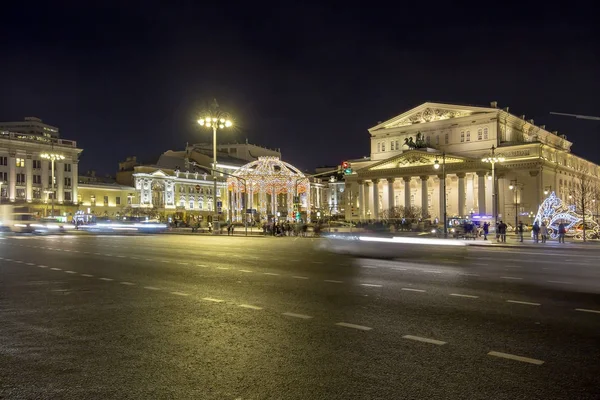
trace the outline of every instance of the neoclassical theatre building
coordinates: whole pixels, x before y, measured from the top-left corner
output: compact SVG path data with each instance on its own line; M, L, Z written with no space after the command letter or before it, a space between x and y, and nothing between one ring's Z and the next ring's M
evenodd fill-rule
M512 225L518 220L530 224L544 198L554 192L567 203L579 174L584 174L598 183L600 167L571 153L571 144L565 135L547 130L544 125L536 125L532 119L511 114L507 108L501 109L493 101L489 107L481 107L433 103L425 103L377 125L369 129L371 145L370 157L351 161L353 173L347 176L345 184L346 202L345 216L347 220L376 220L385 218L387 209L397 206L413 205L421 208L424 220L443 220L444 175L446 183L446 207L448 219L454 217L493 220L492 164L482 160L491 156L493 146L495 156L504 160L494 164L497 187L497 217ZM436 160L440 167L435 168Z

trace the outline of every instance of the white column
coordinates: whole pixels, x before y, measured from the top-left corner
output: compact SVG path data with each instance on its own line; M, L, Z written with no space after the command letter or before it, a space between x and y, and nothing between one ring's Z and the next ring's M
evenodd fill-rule
M8 196L10 201L14 203L16 196L16 152L10 152L8 160L9 165L8 190Z
M78 203L78 159L77 161L76 159L72 161L71 183L72 191L72 198L73 204L77 205ZM124 202L124 199L120 200Z
M474 185L474 179L475 173L471 173L467 175L466 180L466 212L469 213L473 210L475 209L475 199L474 190L475 192Z
M465 173L459 173L457 174L458 178L458 214L460 217L464 217L466 215L465 210Z
M372 215L373 219L379 219L379 181L378 179L374 179L372 180L373 184L373 213Z
M428 204L428 186L427 182L429 177L427 176L422 176L420 177L421 181L421 199L422 215L423 219L427 218L429 214L428 209L429 209Z
M370 193L370 189L371 185L368 184L370 183L366 181L362 184L364 185L363 192L363 196L364 203L363 201L364 218L367 219L369 218L370 202L369 203Z
M32 202L33 188L32 186L33 182L33 162L31 153L26 155L25 164L26 186L26 202Z
M395 178L387 178L387 209L390 210L395 206L394 202L395 198L394 191L394 184Z
M477 172L478 180L478 214L482 215L486 215L486 176L485 172Z
M411 186L410 188L411 177L403 177L404 183L404 205L406 208L410 207L411 203Z
M57 200L58 204L63 204L64 198L64 163L56 161L55 164L55 174L57 186ZM97 203L99 200L103 202L103 197L102 199L97 199Z
M365 216L365 184L364 182L359 180L357 183L358 183L358 204L359 218L364 220Z

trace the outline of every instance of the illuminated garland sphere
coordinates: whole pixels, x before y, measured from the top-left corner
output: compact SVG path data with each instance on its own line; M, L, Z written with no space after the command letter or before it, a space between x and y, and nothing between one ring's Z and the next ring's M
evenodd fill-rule
M243 166L236 171L233 176L227 179L229 190L245 192L244 181L235 178L245 179L249 191L256 193L264 190L269 193L275 192L276 194L291 193L297 192L299 194L307 192L309 188L309 180L300 170L288 163L282 161L277 157L270 157L259 157L258 160L251 162Z

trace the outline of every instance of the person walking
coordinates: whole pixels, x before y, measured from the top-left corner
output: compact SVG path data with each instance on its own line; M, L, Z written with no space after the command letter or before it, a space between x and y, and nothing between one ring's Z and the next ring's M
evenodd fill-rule
M522 221L519 221L518 227L517 228L519 237L519 241L522 242L523 242L523 237L524 227Z
M542 222L540 229L540 233L542 241L542 243L546 243L548 233L548 229L545 223L546 222Z
M533 234L533 238L535 243L539 243L539 239L540 227L537 222L534 222L532 229Z
M498 227L500 238L500 242L506 243L506 236L507 224L506 224L502 221L500 221L500 223Z
M563 222L560 222L558 228L558 233L559 243L565 243L565 239L566 229Z
M483 232L484 240L487 240L487 236L489 232L489 225L486 221L483 226Z

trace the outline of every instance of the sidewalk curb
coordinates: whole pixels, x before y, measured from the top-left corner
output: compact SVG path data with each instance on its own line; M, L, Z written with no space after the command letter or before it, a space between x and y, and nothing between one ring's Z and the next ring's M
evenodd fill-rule
M532 249L555 249L578 250L596 250L600 249L600 246L596 247L596 245L590 245L574 244L566 243L559 246L546 246L545 247L543 243L527 245L529 244L514 244L494 243L490 244L476 243L467 243L468 246L482 247L497 248L509 248Z

